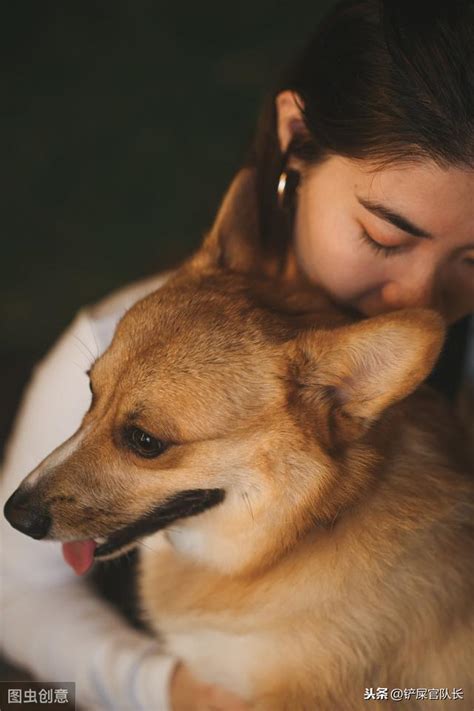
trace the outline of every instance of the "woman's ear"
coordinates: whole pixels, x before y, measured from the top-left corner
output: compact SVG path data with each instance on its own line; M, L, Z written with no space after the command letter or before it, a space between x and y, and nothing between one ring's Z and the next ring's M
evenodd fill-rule
M277 119L277 130L281 152L284 154L287 150L291 142L297 135L301 135L307 132L303 117L304 104L300 96L294 91L286 90L277 95L275 102Z

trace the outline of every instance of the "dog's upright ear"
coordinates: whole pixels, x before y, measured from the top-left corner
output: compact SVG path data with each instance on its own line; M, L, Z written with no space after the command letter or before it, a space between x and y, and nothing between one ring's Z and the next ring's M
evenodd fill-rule
M306 331L296 339L293 359L297 378L297 387L306 407L314 412L319 408L330 421L328 427L339 441L347 442L361 436L391 404L404 398L416 389L430 373L442 347L445 329L443 320L436 312L425 309L409 309L382 315L328 331Z
M191 259L187 266L198 272L221 269L242 273L258 272L261 266L262 258L259 236L256 179L254 168L243 168L238 172L223 199L213 226L198 251Z

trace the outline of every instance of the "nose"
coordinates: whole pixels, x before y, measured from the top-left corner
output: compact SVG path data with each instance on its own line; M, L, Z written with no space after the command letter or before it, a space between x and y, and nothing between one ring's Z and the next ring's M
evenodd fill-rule
M382 299L385 307L391 309L421 307L428 307L440 310L440 300L434 285L434 277L429 275L414 275L410 280L407 274L405 280L392 281L384 285L382 289Z
M4 514L6 518L12 526L21 532L35 539L41 539L46 536L51 526L51 518L45 509L33 503L31 491L19 488L10 497L7 501L4 508Z

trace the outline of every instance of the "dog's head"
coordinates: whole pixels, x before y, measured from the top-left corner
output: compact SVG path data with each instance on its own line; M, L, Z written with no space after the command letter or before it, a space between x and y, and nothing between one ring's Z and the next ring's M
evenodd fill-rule
M62 541L76 569L85 570L93 558L107 558L123 553L143 538L165 527L173 544L185 554L227 570L247 566L287 549L310 528L331 522L337 512L355 501L373 473L374 456L369 435L387 408L413 391L429 372L442 343L442 323L434 313L422 310L402 311L354 323L315 290L287 289L273 278L256 274L254 248L229 221L229 201L201 250L165 286L136 304L121 320L109 349L94 363L89 373L93 401L77 433L50 455L24 481L7 503L4 511L11 524L30 536Z

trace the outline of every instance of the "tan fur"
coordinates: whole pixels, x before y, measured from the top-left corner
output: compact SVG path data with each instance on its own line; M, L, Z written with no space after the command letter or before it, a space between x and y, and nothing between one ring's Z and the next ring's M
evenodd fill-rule
M442 342L443 326L434 314L416 309L356 322L305 284L299 290L252 271L258 257L249 251L247 237L229 223L229 214L238 209L238 184L205 245L163 288L138 303L123 317L110 348L92 367L93 404L83 421L81 436L63 459L48 458L32 476L38 499L48 504L53 518L51 537L62 540L106 536L184 489L221 488L227 493L222 503L197 516L182 519L145 540L141 559L140 592L145 617L162 637L165 648L183 658L200 679L221 684L251 700L258 711L359 711L364 708L470 709L474 706L473 664L472 474L456 424L446 405L426 387L415 390L430 371ZM463 687L465 701L363 702L365 687ZM173 445L156 459L142 459L122 445L120 430L127 419Z

